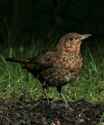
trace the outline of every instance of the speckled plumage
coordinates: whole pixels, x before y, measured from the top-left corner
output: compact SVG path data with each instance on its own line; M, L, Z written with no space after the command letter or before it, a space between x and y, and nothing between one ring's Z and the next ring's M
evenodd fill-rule
M63 85L64 85L71 81L69 80L76 79L80 72L81 68L83 64L83 59L81 55L80 47L83 39L84 39L90 36L90 34L86 34L82 35L77 33L68 33L60 38L59 42L57 45L55 50L53 51L49 51L42 55L37 58L35 58L24 60L10 59L6 59L7 61L18 62L24 64L24 68L26 69L33 74L33 76L40 80L43 86L43 88L47 88L49 86L56 86L58 91L61 92L61 89Z

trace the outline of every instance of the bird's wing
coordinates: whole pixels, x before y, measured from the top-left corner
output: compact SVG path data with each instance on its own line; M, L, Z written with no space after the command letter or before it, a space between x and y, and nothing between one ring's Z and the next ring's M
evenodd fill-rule
M37 74L38 72L42 72L41 71L51 67L53 67L54 59L56 56L55 52L49 51L43 55L39 56L40 57L35 57L23 59L8 58L5 60L12 62L21 64L23 68L27 69L27 70L33 74Z
M46 52L43 56L42 54L39 58L38 56L37 62L41 65L46 66L52 66L54 62L57 57L56 56L56 52L52 51L50 51Z

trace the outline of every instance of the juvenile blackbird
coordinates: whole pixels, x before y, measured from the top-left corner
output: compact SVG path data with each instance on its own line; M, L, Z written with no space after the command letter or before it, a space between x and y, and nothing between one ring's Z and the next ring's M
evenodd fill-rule
M83 64L83 58L82 58L80 49L82 41L92 35L90 34L85 34L73 33L69 33L61 37L54 51L49 51L42 55L37 58L32 58L23 60L11 58L8 58L5 60L18 63L23 64L23 68L28 69L26 70L33 74L33 76L40 80L40 81L42 85L43 89L47 89L48 86L55 86L60 94L61 92L61 90L62 86L63 86L69 82L71 81L69 80L76 79L79 75L80 71Z

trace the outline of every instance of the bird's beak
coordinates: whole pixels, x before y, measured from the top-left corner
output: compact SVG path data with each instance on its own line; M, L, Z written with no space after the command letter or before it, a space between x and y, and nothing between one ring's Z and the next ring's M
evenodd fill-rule
M90 34L85 34L81 35L81 38L79 39L83 40L93 35Z

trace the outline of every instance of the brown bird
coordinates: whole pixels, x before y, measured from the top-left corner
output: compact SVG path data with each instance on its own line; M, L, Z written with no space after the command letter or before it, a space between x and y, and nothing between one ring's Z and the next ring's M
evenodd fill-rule
M40 81L42 84L43 89L47 89L48 86L55 86L60 94L61 92L61 90L62 86L63 86L69 82L71 81L69 80L76 79L79 75L80 71L83 64L83 58L82 58L80 49L82 41L92 35L90 34L86 34L72 33L68 33L60 38L59 42L57 45L55 50L53 51L49 51L42 55L37 58L34 57L34 58L22 60L18 59L10 58L5 59L8 61L15 62L22 64L23 64L23 68L28 69L26 70L33 74L33 76L40 80Z

